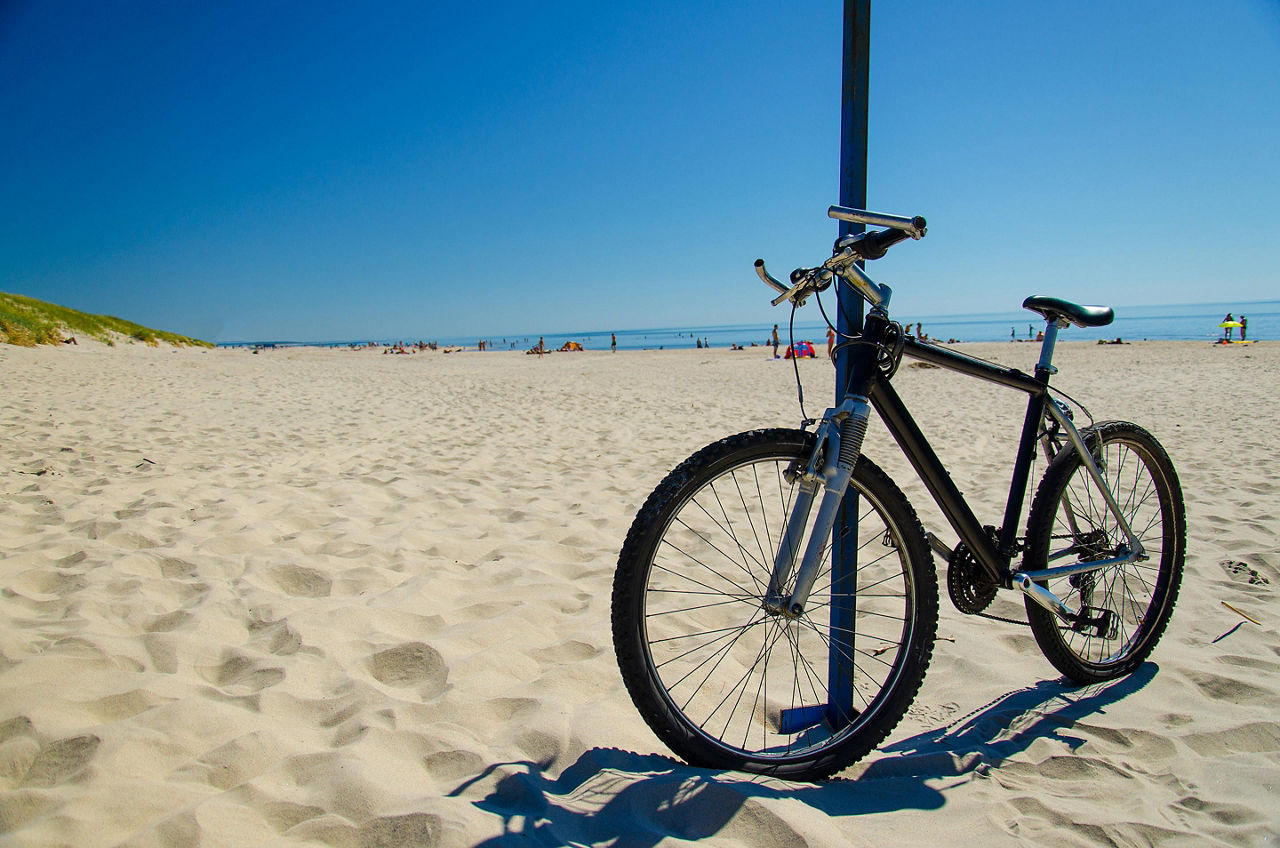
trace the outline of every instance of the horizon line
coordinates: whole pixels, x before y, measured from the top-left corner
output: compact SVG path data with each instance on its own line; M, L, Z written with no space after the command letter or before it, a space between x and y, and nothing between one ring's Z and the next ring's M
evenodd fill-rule
M469 338L473 335L480 339L489 340L499 337L507 339L543 337L597 336L615 333L631 335L646 332L668 332L674 330L695 330L702 327L708 330L755 327L757 323L763 326L770 322L740 322L717 324L695 324L641 327L627 329L556 331L533 333L505 333L457 334L439 337L451 339ZM374 342L383 343L393 339L422 338L421 334L393 334L377 336L362 336L337 339L242 339L212 342L218 346L266 344L295 345L339 345ZM1004 316L1021 314L1016 310L966 313L941 313L916 315L913 319L923 321L946 319L956 321L987 316ZM1151 308L1166 308L1221 306L1229 301L1204 301L1191 303L1143 304L1129 304L1112 307L1118 309ZM1267 304L1280 304L1280 297L1271 299L1235 302L1237 307ZM797 325L826 326L823 320L797 321Z

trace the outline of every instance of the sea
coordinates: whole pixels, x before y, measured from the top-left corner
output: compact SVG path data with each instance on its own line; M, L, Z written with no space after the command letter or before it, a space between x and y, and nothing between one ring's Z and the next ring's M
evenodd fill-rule
M343 346L373 342L380 344L434 342L441 346L475 348L482 339L489 350L527 350L543 339L546 350L556 350L571 340L590 350L609 350L611 333L616 333L618 350L694 349L701 345L718 348L767 344L773 323L685 326L636 329L598 330L481 337L411 337L317 341L286 341L226 342L219 345L228 347ZM1106 327L1085 329L1072 326L1060 335L1060 342L1122 339L1126 341L1159 340L1212 341L1222 338L1225 331L1218 326L1229 312L1238 320L1242 315L1248 316L1248 338L1257 340L1280 339L1280 300L1239 303L1216 303L1115 307L1116 320ZM1044 325L1036 314L1024 310L964 315L893 315L905 325L919 323L929 338L946 342L989 342L1032 338ZM795 322L794 339L825 343L827 326L822 322ZM779 334L784 346L789 338L788 316L780 313ZM1239 329L1232 330L1232 338L1239 338Z

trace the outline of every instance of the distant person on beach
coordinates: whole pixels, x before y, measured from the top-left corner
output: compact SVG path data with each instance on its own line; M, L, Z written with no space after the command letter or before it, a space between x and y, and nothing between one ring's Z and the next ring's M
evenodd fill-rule
M1242 314L1240 317L1240 321L1241 327L1240 337L1241 341L1245 341L1247 332L1247 320L1246 316Z
M611 351L616 353L617 345L616 334L611 333Z
M1012 327L1011 328L1011 341L1017 340L1016 339L1016 329Z
M770 344L771 344L773 351L773 355L775 359L779 358L778 352L779 342L778 325L775 324L772 331Z
M834 348L836 335L834 329L829 326L827 333L827 343L828 357L834 364Z
M1229 341L1232 336L1232 327L1229 326L1224 327L1225 339ZM1223 321L1224 325L1234 321L1232 313L1227 313Z

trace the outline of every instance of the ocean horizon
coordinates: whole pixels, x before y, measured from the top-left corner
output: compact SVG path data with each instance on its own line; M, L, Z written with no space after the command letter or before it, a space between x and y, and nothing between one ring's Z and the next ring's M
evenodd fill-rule
M489 350L528 350L542 338L547 349L554 350L573 340L589 350L608 350L615 332L618 350L695 349L699 343L714 348L767 344L774 321L725 325L698 325L632 329L467 336L410 335L326 340L266 340L218 342L218 347L297 346L345 347L351 345L435 342L441 346L474 348L483 340ZM1280 338L1280 300L1237 303L1212 303L1115 307L1116 320L1105 328L1069 328L1059 337L1063 342L1120 339L1127 341L1160 340L1211 341L1222 337L1224 331L1217 326L1229 312L1238 320L1243 315L1248 317L1248 337L1259 340ZM991 342L1033 338L1044 322L1027 310L959 315L894 315L903 325L920 323L928 337L943 342ZM826 324L819 321L795 322L794 339L823 343L826 338ZM783 346L789 341L788 312L776 321ZM1232 337L1239 338L1238 328Z

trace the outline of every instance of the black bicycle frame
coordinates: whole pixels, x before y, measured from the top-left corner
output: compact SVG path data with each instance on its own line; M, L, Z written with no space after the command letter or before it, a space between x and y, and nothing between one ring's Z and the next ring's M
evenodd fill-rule
M1031 466L1048 398L1049 367L1037 366L1034 376L908 337L904 339L903 355L969 376L1028 393L1029 398L1003 521L996 540L991 540L892 385L875 364L875 346L863 344L855 351L848 391L866 395L963 544L970 550L978 564L997 585L1011 587L1011 562L1017 553L1016 539ZM872 311L867 317L863 341L883 338L888 319Z

